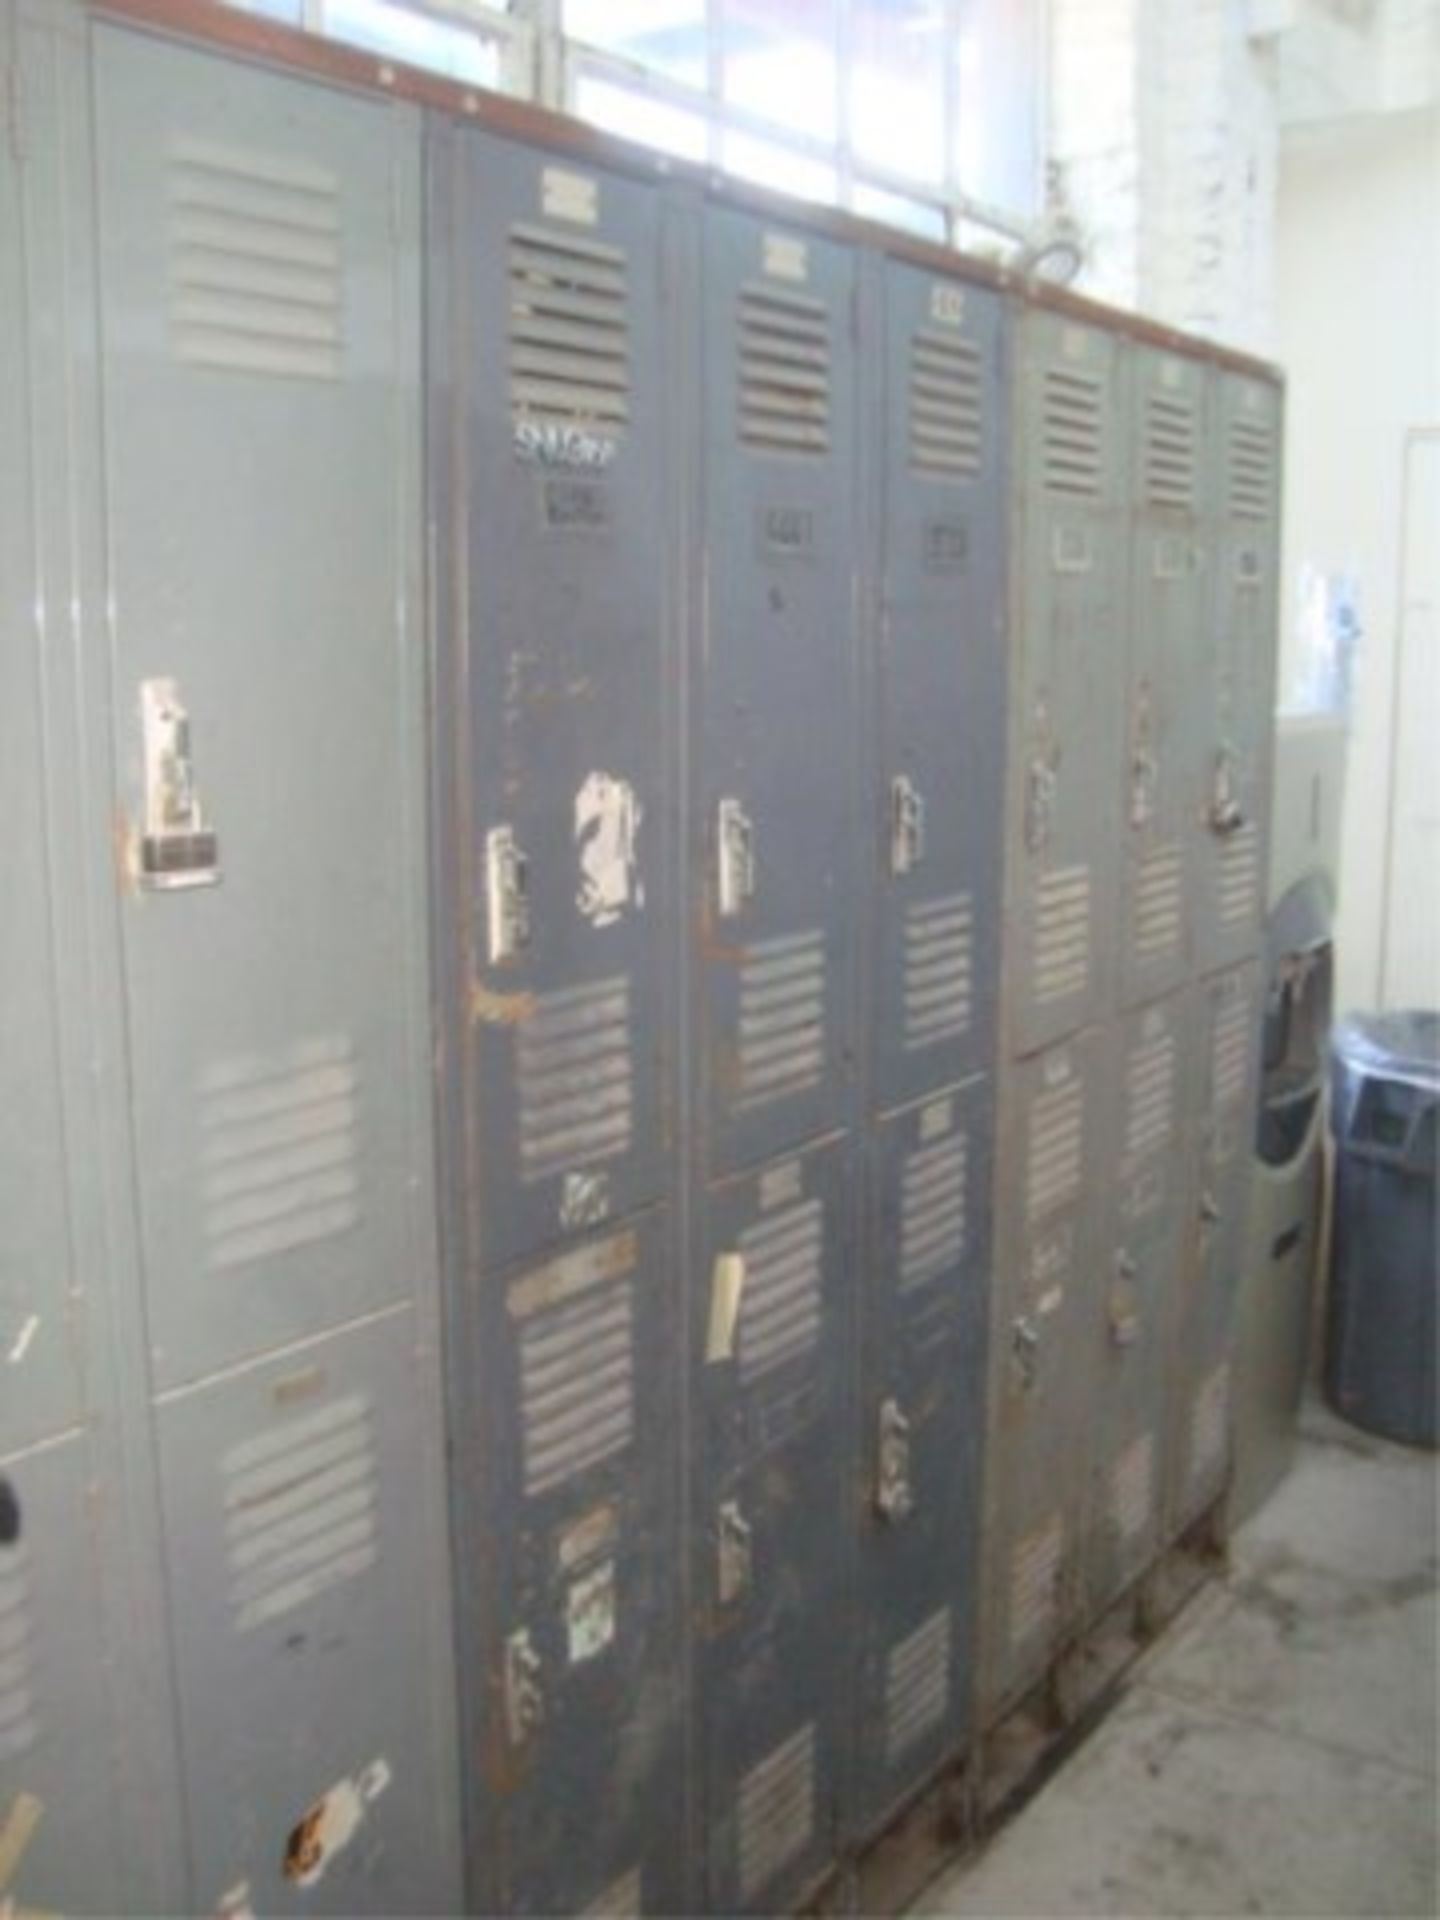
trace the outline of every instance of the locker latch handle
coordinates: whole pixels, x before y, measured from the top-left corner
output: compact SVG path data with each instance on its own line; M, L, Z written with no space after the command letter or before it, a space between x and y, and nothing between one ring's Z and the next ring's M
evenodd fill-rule
M916 1504L911 1479L911 1425L893 1396L881 1402L878 1419L878 1453L876 1491L876 1506L882 1517L892 1524L900 1523L911 1514Z
M1201 1192L1199 1204L1199 1213L1201 1221L1208 1226L1217 1223L1220 1218L1220 1208L1213 1194L1208 1189Z
M518 1628L508 1636L505 1646L504 1694L508 1735L512 1745L521 1745L536 1731L545 1717L545 1702L541 1681L542 1663L528 1628Z
M1040 1337L1038 1325L1031 1317L1021 1315L1012 1322L1011 1341L1012 1359L1022 1390L1029 1392L1035 1385L1038 1369L1038 1352Z
M898 774L891 781L890 864L892 876L904 876L919 866L925 855L925 803L918 787L908 775Z
M509 824L492 827L486 835L485 859L488 953L492 966L513 958L530 945L530 924L528 862Z
M735 916L753 899L756 885L754 831L752 822L737 798L721 798L718 808L717 835L718 872L717 880L718 912L723 919Z
M1210 828L1217 836L1227 837L1240 829L1245 823L1245 816L1236 791L1235 781L1237 757L1233 748L1227 744L1217 751L1213 776L1211 801L1208 816Z
M219 878L217 836L204 817L195 775L189 714L180 699L177 681L167 677L143 681L140 691L143 741L144 815L139 841L138 883L147 890L175 890L215 884Z
M1027 850L1032 854L1039 854L1049 842L1051 819L1057 793L1058 779L1055 767L1049 758L1038 755L1030 762L1025 820L1025 839Z
M743 1516L738 1500L730 1499L720 1503L717 1519L717 1588L720 1605L727 1606L739 1599L750 1587L753 1571L753 1540L751 1523Z
M1146 825L1154 815L1159 773L1158 759L1147 747L1138 746L1132 755L1130 821L1132 828L1138 829Z
M1108 1312L1111 1339L1116 1346L1124 1348L1136 1344L1140 1333L1140 1316L1135 1282L1138 1276L1138 1265L1132 1256L1123 1250L1117 1254L1115 1265L1115 1280L1110 1290Z

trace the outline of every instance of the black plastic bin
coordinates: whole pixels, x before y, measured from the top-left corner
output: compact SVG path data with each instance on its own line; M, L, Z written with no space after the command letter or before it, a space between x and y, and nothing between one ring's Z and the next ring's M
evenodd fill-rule
M1332 1120L1336 1147L1334 1226L1325 1365L1326 1395L1337 1412L1356 1425L1394 1440L1434 1448L1437 1443L1437 1296L1440 1292L1440 1247L1437 1243L1437 1171L1440 1149L1440 1012L1418 1011L1352 1017L1337 1028L1332 1043Z

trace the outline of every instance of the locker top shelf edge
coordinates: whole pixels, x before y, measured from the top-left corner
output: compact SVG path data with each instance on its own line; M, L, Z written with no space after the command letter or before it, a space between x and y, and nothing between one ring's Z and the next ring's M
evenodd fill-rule
M325 83L410 102L524 143L653 181L687 181L710 198L915 264L929 271L993 286L1035 306L1282 387L1284 372L1273 363L1106 304L1051 283L1035 281L984 260L838 209L816 206L637 145L529 101L482 89L210 0L82 0L87 13L289 69Z

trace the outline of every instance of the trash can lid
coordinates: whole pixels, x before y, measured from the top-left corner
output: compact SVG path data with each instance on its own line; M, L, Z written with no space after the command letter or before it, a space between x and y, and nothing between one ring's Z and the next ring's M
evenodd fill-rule
M1433 1086L1440 1083L1440 1010L1410 1009L1348 1016L1334 1031L1334 1053L1349 1067Z

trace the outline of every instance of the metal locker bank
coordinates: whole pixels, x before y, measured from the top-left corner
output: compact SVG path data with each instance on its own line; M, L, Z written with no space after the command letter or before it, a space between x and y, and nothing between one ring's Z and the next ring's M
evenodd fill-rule
M0 797L10 819L0 957L0 1908L32 1913L651 1915L895 1908L865 1877L898 1833L939 1836L985 1801L997 1736L1222 1499L1232 1321L1254 1102L1275 605L1280 393L1274 372L954 251L629 148L575 122L233 9L177 0L0 0Z

